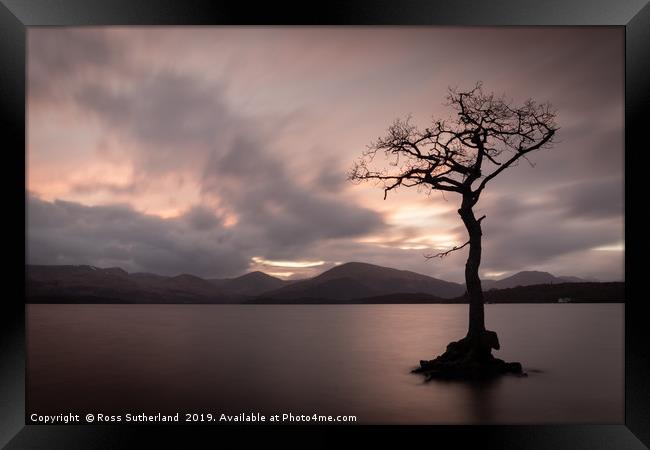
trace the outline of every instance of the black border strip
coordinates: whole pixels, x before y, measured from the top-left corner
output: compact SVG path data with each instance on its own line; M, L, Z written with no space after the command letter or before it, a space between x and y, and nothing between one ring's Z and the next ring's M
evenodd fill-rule
M0 311L2 322L0 346L0 446L10 442L7 448L106 448L135 447L137 442L174 448L186 448L189 441L218 444L226 434L235 434L239 444L247 444L261 436L311 446L341 443L332 439L332 432L345 430L345 434L380 440L397 438L404 446L412 437L437 447L451 442L455 446L475 442L485 448L520 449L554 449L565 448L608 449L642 448L650 444L650 333L647 325L646 302L639 285L641 267L632 265L633 256L641 256L640 244L631 239L641 234L633 220L632 195L634 182L638 183L641 159L648 150L647 125L648 121L650 65L650 7L647 0L547 0L437 1L337 0L319 4L305 2L297 6L287 2L265 2L190 0L183 1L163 0L0 0L0 127L5 158L2 178L6 232L4 241L5 279L6 290ZM233 427L86 426L25 426L24 378L25 348L24 312L25 198L25 48L26 26L87 25L162 25L302 24L307 25L444 25L449 26L620 25L626 28L625 232L626 244L626 425L505 426L321 427Z
M493 0L486 2L471 0L332 0L322 3L281 1L265 2L222 0L188 0L184 1L164 0L110 0L2 0L24 25L156 25L174 24L237 25L330 25L487 25L625 25L646 4L647 0L616 1L612 0L551 0L533 1Z

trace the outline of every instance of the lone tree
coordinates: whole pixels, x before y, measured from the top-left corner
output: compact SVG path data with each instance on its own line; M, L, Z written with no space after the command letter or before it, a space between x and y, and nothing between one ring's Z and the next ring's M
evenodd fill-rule
M469 305L469 323L467 335L459 341L450 343L445 353L432 360L423 360L415 371L434 377L478 377L508 372L521 373L521 363L507 363L492 356L491 349L500 349L496 333L486 330L484 322L484 301L479 274L481 258L482 221L486 216L476 217L473 210L488 183L507 169L516 165L533 151L551 146L557 127L554 120L556 113L548 103L539 104L530 99L517 107L503 97L484 92L480 82L470 90L464 92L449 88L446 105L456 112L456 116L447 120L437 120L423 130L412 124L409 118L396 120L388 129L385 136L370 144L353 166L348 178L353 182L374 181L382 185L385 200L388 193L400 187L421 187L460 194L461 200L458 212L467 230L468 240L463 244L426 258L442 257L469 245L469 253L465 267L466 295ZM389 167L375 171L371 166L382 152Z

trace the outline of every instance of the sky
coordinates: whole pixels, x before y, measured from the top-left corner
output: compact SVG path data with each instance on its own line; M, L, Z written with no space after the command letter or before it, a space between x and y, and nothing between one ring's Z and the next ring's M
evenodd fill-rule
M28 28L27 165L27 261L31 264L82 264L169 275L188 273L204 277L234 277L257 269L286 279L312 276L344 262L360 261L417 272L452 281L462 281L467 248L440 259L423 257L466 242L466 233L457 213L459 199L456 193L425 192L404 188L391 192L384 201L382 188L371 184L353 184L345 179L354 161L395 119L409 116L421 128L452 113L443 103L449 87L470 88L481 80L484 90L504 95L517 105L529 98L554 105L559 129L554 147L533 152L528 161L505 171L489 184L475 210L483 219L483 256L480 273L484 278L500 278L525 269L610 281L624 279L624 35L622 27L461 28L457 27L32 27Z

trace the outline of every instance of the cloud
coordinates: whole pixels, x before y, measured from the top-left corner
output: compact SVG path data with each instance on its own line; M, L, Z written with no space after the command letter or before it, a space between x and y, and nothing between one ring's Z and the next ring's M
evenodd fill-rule
M592 220L621 218L624 210L624 187L622 181L619 177L606 178L579 182L552 189L549 201L564 209L564 215L571 217L578 217Z
M82 29L64 28L47 29L43 28L28 29L28 58L29 100L35 102L60 100L68 87L68 83L89 74L108 69L112 69L122 50L118 43L108 38L105 32L95 30L90 33Z
M583 183L577 187L552 188L532 201L515 194L493 198L481 208L488 215L483 223L484 240L483 251L483 268L492 271L516 271L534 267L553 267L553 261L562 257L566 261L580 252L589 251L598 246L622 242L623 219L615 201L604 208L598 205L599 192L605 191L609 197L609 190L617 191L621 186L609 180L601 184ZM622 253L607 257L611 271L621 276ZM589 273L590 262L575 258L573 272ZM606 197L600 196L601 201L608 201Z
M209 277L222 277L239 275L247 271L252 263L286 267L312 267L313 263L297 261L278 262L255 256L260 249L265 250L264 255L283 254L279 249L282 245L274 234L275 228L259 227L227 228L220 217L203 206L194 206L178 217L166 219L137 212L128 205L86 206L74 202L60 201L47 202L30 194L28 201L28 264L87 264L99 266L118 266L130 271L145 271L170 275L189 273ZM303 249L316 242L323 243L314 236L309 239L304 234L299 236ZM327 234L338 236L334 227L328 227ZM262 234L262 240L255 242L250 241L257 234ZM282 233L297 232L295 228ZM317 262L320 267L325 262ZM299 245L292 241L291 246Z
M265 151L264 146L246 137L239 137L234 142L227 153L214 152L206 165L203 177L203 192L208 195L216 195L238 217L241 230L263 240L269 258L290 250L295 251L314 241L359 236L382 228L382 218L378 213L351 203L342 198L329 195L327 188L314 183L302 184L288 171L284 162L273 157L273 152Z
M30 196L28 200L27 218L28 242L28 264L89 264L99 266L118 266L130 271L147 271L170 275L190 273L202 276L237 275L245 271L249 264L249 259L239 251L232 233L224 227L219 218L209 211L201 207L194 207L178 218L166 219L137 212L127 205L95 206L91 207L72 202L60 201L49 202Z
M82 86L74 97L81 109L95 115L113 132L135 141L133 157L140 173L157 174L177 170L186 163L196 162L197 158L205 157L209 149L228 141L233 130L242 124L232 115L222 99L222 86L213 84L209 85L194 77L166 71L135 79L128 87L112 89L106 85L91 83Z
M193 206L176 219L164 219L138 212L128 205L84 206L78 203L61 201L47 202L30 197L30 261L35 262L64 263L81 262L166 273L189 272L214 276L227 276L245 271L254 255L270 258L299 253L315 241L355 237L381 228L384 223L380 214L334 195L335 170L328 166L316 168L317 177L308 182L291 173L286 158L289 152L273 151L273 136L264 135L264 126L249 118L242 118L227 108L218 88L208 88L192 77L163 72L136 82L126 91L114 91L104 86L90 83L82 87L75 98L79 106L96 117L113 132L137 143L136 151L128 154L136 174L135 180L123 186L91 181L71 185L76 193L104 191L109 193L138 195L166 174L176 175L183 170L200 185L202 204ZM208 205L217 205L216 209L234 218L237 226L229 229Z

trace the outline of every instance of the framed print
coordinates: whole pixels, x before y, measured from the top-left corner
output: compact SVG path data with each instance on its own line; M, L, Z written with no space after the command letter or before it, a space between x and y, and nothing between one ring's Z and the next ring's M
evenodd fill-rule
M647 317L635 258L643 222L633 201L645 141L650 9L645 1L541 3L347 2L307 10L280 4L255 6L225 2L58 2L2 0L0 91L6 144L7 269L2 348L3 371L2 444L9 448L115 448L157 444L177 448L197 439L314 439L335 444L338 435L421 440L439 445L478 442L486 448L643 448L649 444Z

